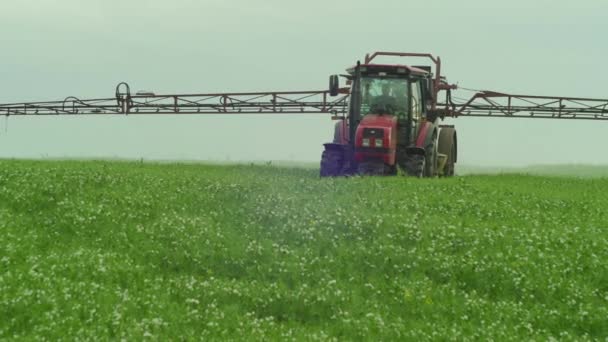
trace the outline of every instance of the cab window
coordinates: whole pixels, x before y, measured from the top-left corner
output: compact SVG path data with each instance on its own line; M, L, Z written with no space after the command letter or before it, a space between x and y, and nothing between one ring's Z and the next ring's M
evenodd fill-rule
M420 120L422 113L422 102L421 85L419 80L411 82L411 89L412 91L410 105L411 103L411 108L412 118L415 120Z
M407 95L408 85L407 79L403 78L377 77L367 77L363 76L361 82L361 90L362 94L361 115L374 114L389 114L406 118L410 106Z

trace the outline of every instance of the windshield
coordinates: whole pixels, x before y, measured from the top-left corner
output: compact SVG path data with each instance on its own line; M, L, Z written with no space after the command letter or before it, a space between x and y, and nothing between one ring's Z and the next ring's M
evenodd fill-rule
M362 96L361 109L361 115L374 114L388 114L395 115L406 118L409 106L408 85L408 80L404 78L392 78L370 77L365 76L361 78L361 92Z

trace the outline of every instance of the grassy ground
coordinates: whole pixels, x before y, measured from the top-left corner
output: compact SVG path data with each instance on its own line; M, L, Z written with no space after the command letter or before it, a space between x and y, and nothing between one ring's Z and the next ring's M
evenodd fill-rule
M523 167L486 167L464 166L458 166L457 170L459 175L508 174L521 174L547 176L553 176L562 177L564 176L580 178L608 178L608 166L604 165L556 164L558 165L534 165Z
M608 178L582 179L517 175L466 176L449 179L423 180L397 177L318 179L316 170L250 166L192 165L70 161L66 162L0 161L0 339L26 338L113 339L261 339L350 340L443 339L454 340L605 339L608 335Z

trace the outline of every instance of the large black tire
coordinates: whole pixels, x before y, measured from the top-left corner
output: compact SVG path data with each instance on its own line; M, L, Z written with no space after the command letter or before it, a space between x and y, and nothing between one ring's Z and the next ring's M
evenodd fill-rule
M444 171L443 175L446 177L450 177L454 176L455 172L455 167L456 149L456 145L454 142L451 147L450 152L447 159L446 164L444 167Z
M342 172L344 161L344 157L342 151L328 150L324 150L322 154L320 165L320 177L331 177L340 176Z
M457 142L456 131L453 127L449 126L445 126L441 129L438 141L439 141L439 145L438 149L439 153L444 154L447 156L446 162L441 176L448 177L454 176L455 172L455 164L457 160Z
M424 177L434 177L437 172L438 149L437 151L437 133L438 132L434 131L431 141L427 144L425 148L426 156L424 172Z

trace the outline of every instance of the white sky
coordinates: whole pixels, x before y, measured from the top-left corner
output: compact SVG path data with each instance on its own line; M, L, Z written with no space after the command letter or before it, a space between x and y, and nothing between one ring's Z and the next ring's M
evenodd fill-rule
M330 1L162 0L102 0L3 0L0 31L0 103L62 99L71 95L82 98L112 97L116 83L127 80L134 91L142 89L163 93L185 93L230 91L309 90L326 88L328 75L340 72L374 50L428 52L442 57L444 75L464 87L527 94L608 98L608 72L606 43L608 2L599 0L553 1L512 0L508 1L469 0L459 1ZM0 118L0 157L111 157L160 159L241 160L289 160L318 161L323 143L331 140L333 123L328 116L244 116L216 117L203 116L135 117L16 117ZM454 120L459 132L459 161L464 164L510 166L545 163L608 163L603 147L608 145L608 122L461 118Z

